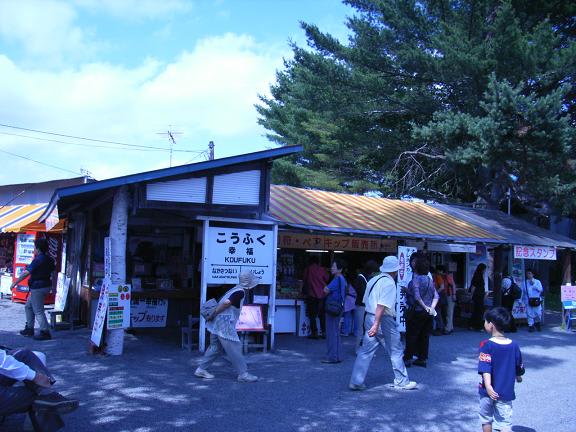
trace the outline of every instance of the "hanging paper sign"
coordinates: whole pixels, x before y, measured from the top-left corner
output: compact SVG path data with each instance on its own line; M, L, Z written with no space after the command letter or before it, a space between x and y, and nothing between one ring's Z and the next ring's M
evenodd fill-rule
M128 328L130 325L130 310L131 290L131 286L127 284L118 284L111 287L108 294L108 314L107 329L113 329Z
M241 228L214 227L210 226L208 234L208 244L206 245L207 275L207 283L220 284L237 284L239 274L243 271L249 271L254 274L261 284L272 284L274 276L272 271L273 259L276 253L274 249L273 235L272 231Z
M557 255L556 248L552 247L526 246L522 246L518 245L514 247L514 258L517 259L545 260L557 260Z
M110 282L108 279L105 279L102 285L101 289L98 303L95 316L93 327L91 335L91 340L95 345L99 347L101 345L103 329L105 324L108 307L108 289Z
M60 272L58 274L55 299L54 308L55 311L64 311L69 290L70 278L65 277L64 273Z
M562 285L561 288L561 300L562 302L569 301L576 301L576 286L568 285Z

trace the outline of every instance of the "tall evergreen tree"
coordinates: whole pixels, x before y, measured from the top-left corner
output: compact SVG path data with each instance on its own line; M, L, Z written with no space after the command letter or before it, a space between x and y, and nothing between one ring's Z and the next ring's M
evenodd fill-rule
M261 97L260 122L270 131L269 138L282 145L297 143L305 145L305 152L293 160L279 165L275 172L275 180L298 185L361 192L375 188L390 196L411 194L469 201L481 196L494 207L501 204L507 187L512 187L516 197L527 205L545 207L550 202L570 213L576 208L576 200L572 199L575 180L573 165L576 85L575 6L570 2L494 0L346 0L355 13L346 21L351 35L345 44L311 24L301 23L309 42L307 48L292 45L294 56L277 75L270 97Z

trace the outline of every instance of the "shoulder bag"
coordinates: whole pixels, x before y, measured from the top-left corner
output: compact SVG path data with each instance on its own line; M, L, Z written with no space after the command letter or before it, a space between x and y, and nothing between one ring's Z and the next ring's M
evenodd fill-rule
M332 316L339 316L343 314L344 308L344 299L342 295L341 288L341 280L339 276L338 279L340 295L342 301L331 299L326 300L325 309L326 313Z

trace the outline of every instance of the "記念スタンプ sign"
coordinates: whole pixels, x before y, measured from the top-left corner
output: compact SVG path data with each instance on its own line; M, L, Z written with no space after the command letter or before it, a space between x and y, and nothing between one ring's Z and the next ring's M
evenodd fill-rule
M271 284L273 279L272 268L274 253L273 231L242 228L209 227L208 240L206 247L207 271L207 283L222 284L232 284L238 282L238 275L243 271L250 271L258 278L260 284Z

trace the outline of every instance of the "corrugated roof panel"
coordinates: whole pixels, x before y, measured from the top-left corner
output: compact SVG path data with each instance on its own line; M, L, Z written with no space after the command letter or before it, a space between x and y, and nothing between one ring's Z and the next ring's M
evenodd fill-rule
M276 219L289 225L314 229L374 233L393 236L451 240L460 241L473 241L501 243L500 237L463 220L459 219L426 204L314 190L310 190L286 186L271 185L270 215Z

